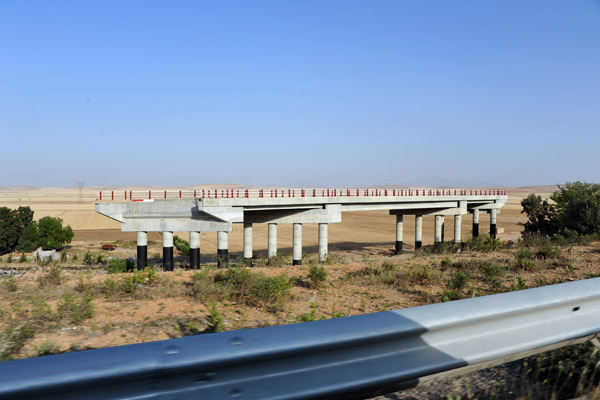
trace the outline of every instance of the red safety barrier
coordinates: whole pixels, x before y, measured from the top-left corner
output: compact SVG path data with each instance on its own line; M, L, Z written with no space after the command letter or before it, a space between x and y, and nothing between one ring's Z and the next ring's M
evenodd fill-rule
M263 195L263 189L260 189L259 194L259 195L262 199Z
M99 194L99 200L102 200L102 191L100 191Z
M111 191L111 200L114 200L114 191Z
M151 196L151 191L148 192L149 199L153 198Z

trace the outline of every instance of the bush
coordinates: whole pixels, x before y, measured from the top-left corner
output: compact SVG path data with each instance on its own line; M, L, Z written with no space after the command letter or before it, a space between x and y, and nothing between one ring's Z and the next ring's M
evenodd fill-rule
M559 190L554 192L550 197L554 204L550 204L547 200L542 201L541 197L531 194L522 201L523 212L528 215L528 221L525 225L525 233L537 233L548 236L552 236L558 234L566 238L596 234L600 234L600 185L578 182L567 183L563 186L559 186Z
M34 336L34 330L29 322L21 322L23 323L5 325L0 332L0 361L9 360L22 349L26 342L28 340Z
M125 260L121 259L110 259L108 262L108 266L107 271L109 274L122 273L128 272L127 263Z
M63 279L63 267L56 265L52 265L44 271L38 276L37 281L40 287L49 286L57 286L61 284Z
M189 242L175 235L173 239L174 241L174 245L182 254L183 255L187 257L190 255L190 249Z
M211 311L207 318L207 325L206 332L220 332L225 330L224 320L220 315L218 311L216 303L212 303Z
M250 293L255 302L264 305L271 306L279 304L289 295L292 285L289 279L283 276L275 276L273 277L261 276L258 281L251 290Z
M87 250L86 253L84 253L83 261L85 265L92 265L93 263L93 257L89 250Z
M320 287L322 283L326 280L327 276L327 272L325 268L324 267L316 266L312 266L309 271L309 278L311 281L312 285L316 288Z
M92 296L88 294L85 294L81 296L77 296L70 293L65 293L59 303L57 309L58 318L74 323L79 323L86 319L93 317L93 311Z
M471 279L471 277L467 274L461 271L456 271L452 276L450 283L451 288L458 290L462 289L468 284Z

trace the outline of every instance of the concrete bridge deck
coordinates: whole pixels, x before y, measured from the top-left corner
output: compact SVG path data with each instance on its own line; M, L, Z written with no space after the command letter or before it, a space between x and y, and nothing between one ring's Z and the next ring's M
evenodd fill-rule
M490 234L496 237L496 216L507 201L506 192L501 190L467 189L239 189L191 190L189 191L99 191L95 208L97 212L122 223L122 231L138 231L138 268L145 266L147 258L147 231L163 231L163 263L166 270L173 269L173 231L190 231L191 267L196 269L199 264L200 232L218 232L218 258L225 265L228 260L228 235L234 223L244 223L244 258L250 265L253 257L252 246L252 225L256 223L268 223L268 257L274 257L277 251L277 224L286 223L293 224L293 264L300 264L302 257L302 224L309 223L319 224L319 261L325 261L327 257L327 224L341 222L343 212L381 210L388 210L391 215L396 215L396 253L401 254L403 243L403 215L415 215L415 249L422 246L422 215L435 215L435 243L442 243L444 216L454 216L455 242L460 242L462 215L473 213L473 235L477 237L479 230L479 212L490 213Z

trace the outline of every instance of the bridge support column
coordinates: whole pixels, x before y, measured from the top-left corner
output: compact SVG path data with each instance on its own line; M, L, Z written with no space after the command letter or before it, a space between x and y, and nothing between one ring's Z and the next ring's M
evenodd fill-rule
M441 244L442 240L442 233L443 217L440 215L435 215L435 223L434 228L435 226L434 237L434 245L438 245Z
M253 227L252 228L252 223L244 223L243 240L243 253L244 261L247 265L251 266L253 257L253 240L252 235L253 235L252 231Z
M293 223L293 258L292 265L302 265L302 223Z
M137 269L140 270L144 269L147 265L147 232L143 231L137 231Z
M461 243L461 238L462 232L461 234L462 215L459 214L454 216L454 242L457 243Z
M403 246L403 215L401 214L397 214L396 217L396 235L395 254L397 255L402 254Z
M189 235L190 255L190 269L198 269L200 265L200 232L189 231Z
M442 215L441 218L441 242L444 242L445 238L445 216Z
M319 223L318 240L318 262L324 262L327 260L328 252L328 223Z
M217 234L217 257L218 261L217 263L219 268L225 267L229 264L228 243L228 232L224 231L218 231Z
M277 253L277 224L275 223L269 223L268 226L268 258L276 257Z
M478 209L474 209L473 212L473 225L472 234L473 238L475 238L479 236L479 211Z
M415 215L415 250L421 249L422 245L422 215Z
M163 271L173 271L173 232L165 231L163 234Z
M497 229L496 220L497 210L495 209L491 209L490 212L490 235L492 238L496 238L497 234Z

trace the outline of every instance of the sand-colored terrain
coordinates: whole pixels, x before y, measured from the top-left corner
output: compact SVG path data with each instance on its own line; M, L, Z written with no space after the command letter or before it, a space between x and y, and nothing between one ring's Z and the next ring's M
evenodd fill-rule
M119 223L95 212L94 207L98 190L124 190L124 188L84 187L82 191L77 188L0 188L0 206L15 208L20 205L32 207L36 219L46 216L59 217L75 231L74 246L83 242L96 242L101 243L119 241L135 242L136 236L134 232L121 232ZM392 248L395 240L395 217L384 211L372 212L344 212L341 224L330 224L329 231L330 251L378 253ZM518 240L522 228L519 224L526 221L520 205L521 199L531 193L536 193L546 197L556 190L556 186L537 186L533 187L505 188L508 192L508 201L498 216L497 221L501 240ZM303 228L303 251L310 254L316 253L318 234L316 224L305 224ZM254 229L253 245L257 256L263 256L267 248L267 224L255 224ZM280 224L278 231L278 245L281 252L291 252L292 240L292 224ZM201 252L204 258L211 258L216 252L216 233L206 232L201 234ZM234 255L242 251L242 224L234 224L229 240L230 252ZM404 226L405 249L409 251L413 249L414 237L414 216L406 216ZM424 216L423 227L423 240L425 245L433 243L434 216ZM150 235L150 255L162 252L161 238L158 232ZM472 215L465 215L463 219L462 237L464 241L471 237ZM447 217L445 223L445 239L453 238L453 218ZM482 214L480 218L480 232L485 233L489 228L489 214ZM194 188L234 187L234 185L201 185ZM187 239L188 232L177 232L180 237ZM130 255L134 257L135 249L131 248ZM159 191L165 188L151 188ZM170 188L176 190L181 188Z

